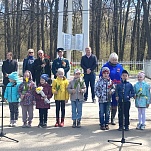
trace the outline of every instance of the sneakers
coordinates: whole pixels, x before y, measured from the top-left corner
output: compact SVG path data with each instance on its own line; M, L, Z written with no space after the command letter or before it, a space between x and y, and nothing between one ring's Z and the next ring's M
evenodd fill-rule
M91 102L96 103L96 99L95 98L91 100L93 101Z
M101 125L100 128L102 130L106 130L105 126L103 125Z
M13 127L13 123L11 123L7 126L12 127Z
M29 121L28 123L29 124L25 126L28 128L32 127L31 126L31 123L33 122Z
M47 128L47 123L44 123L43 126L43 128Z
M22 126L22 128L26 128L27 127L27 123L25 121Z
M120 126L118 129L118 131L122 131L124 129Z
M72 128L75 128L76 126L76 120L73 120L73 123Z
M125 131L129 131L129 126L125 126Z
M43 127L43 124L41 123L39 123L38 127L41 128Z
M109 125L105 125L105 129L108 130L109 130Z
M145 129L145 125L143 124L141 124L140 129L143 130Z
M139 130L141 129L141 125L142 124L138 123L136 129Z

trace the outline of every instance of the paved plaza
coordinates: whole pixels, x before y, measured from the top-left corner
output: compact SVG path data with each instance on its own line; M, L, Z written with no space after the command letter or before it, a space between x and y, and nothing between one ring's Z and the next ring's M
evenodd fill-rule
M49 110L48 127L46 128L38 128L37 126L39 122L38 117L38 110L34 109L34 117L33 122L31 128L22 128L21 109L19 110L20 114L18 123L18 127L12 128L8 127L9 121L9 109L7 104L4 104L4 131L6 134L6 136L20 141L17 143L6 138L2 137L0 141L0 151L60 151L121 151L119 150L126 151L151 151L151 106L146 111L146 116L147 120L146 125L146 130L136 130L137 118L137 110L135 107L134 100L131 100L130 123L131 121L130 130L125 132L125 137L126 141L142 143L142 145L138 145L125 143L123 145L119 142L120 143L109 143L108 140L117 140L121 141L122 133L123 132L117 131L118 125L114 126L110 125L110 131L104 131L100 130L99 126L98 113L98 102L94 103L91 102L91 97L89 94L89 100L83 104L83 111L82 128L71 128L72 123L71 116L71 107L70 100L66 105L66 113L65 126L61 128L54 127L55 121L55 104L52 98L51 109ZM137 81L133 76L130 80L133 84ZM151 85L151 80L147 79L147 80ZM1 106L0 108L0 115L1 113ZM117 122L117 115L116 120Z

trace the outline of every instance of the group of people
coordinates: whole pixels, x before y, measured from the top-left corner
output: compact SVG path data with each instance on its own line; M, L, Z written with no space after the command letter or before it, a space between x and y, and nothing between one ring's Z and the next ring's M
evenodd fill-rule
M83 72L78 68L74 70L74 78L70 82L67 78L67 73L70 69L69 61L63 57L64 52L63 48L57 48L58 57L53 61L51 69L50 60L44 57L44 52L41 50L38 51L38 57L36 60L34 57L34 50L29 48L27 58L24 59L23 64L23 80L24 81L20 82L18 77L17 70L18 66L16 61L12 59L12 54L10 51L7 55L7 60L4 61L2 66L3 78L3 85L4 83L3 91L4 99L9 102L10 116L10 124L9 126L13 127L17 124L19 109L18 111L19 101L22 108L22 114L23 128L27 127L31 127L32 122L33 118L33 109L35 104L39 112L39 122L38 127L47 127L48 109L50 109L50 100L54 94L55 103L56 107L56 120L55 127L64 127L65 111L65 105L70 98L72 109L72 118L73 122L72 127L81 127L82 110L82 106L83 102L87 101L88 97L88 88L90 84L91 90L91 94L92 102L96 102L95 95L98 99L99 105L99 122L101 130L109 130L109 126L110 112L111 110L111 124L115 126L115 116L118 108L118 116L119 126L118 130L122 130L124 128L127 132L129 129L129 120L130 100L132 97L135 98L136 106L138 109L138 116L139 122L136 128L139 129L145 129L145 108L149 107L150 101L150 86L144 81L145 77L144 72L139 72L137 78L138 76L138 82L133 86L128 80L129 74L118 62L118 56L115 52L110 54L108 62L101 68L99 76L99 80L95 83L96 78L97 58L92 52L91 48L87 47L85 50L86 54L82 56L80 65L83 70ZM51 70L54 75L54 78L51 83ZM61 110L61 116L60 113L60 108ZM84 75L82 78L82 73Z

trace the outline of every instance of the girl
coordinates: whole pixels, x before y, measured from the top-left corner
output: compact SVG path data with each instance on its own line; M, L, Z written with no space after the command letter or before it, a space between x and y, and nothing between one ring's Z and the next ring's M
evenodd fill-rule
M44 101L47 97L48 101L51 97L52 99L52 88L47 82L49 78L47 74L42 74L40 77L40 84L37 86L42 87L43 87L43 90L42 90L45 95L46 96L41 97L43 96L40 94L35 93L36 107L36 109L39 109L39 123L38 127L41 128L41 127L46 128L47 126L48 108L49 110L50 108L50 104L49 104Z
M23 77L23 82L20 84L19 89L19 93L21 100L20 104L22 108L22 114L23 126L22 126L23 128L27 127L31 127L31 125L33 117L33 112L34 98L33 94L35 90L35 84L32 79L32 76L30 71L26 70ZM28 113L28 117L27 115Z
M68 85L68 81L64 75L64 70L63 68L59 68L57 72L57 78L55 79L54 80L52 84L52 93L54 94L54 98L56 106L56 122L55 127L59 127L57 126L63 127L64 125L65 109L65 102L66 104L69 98L69 94L67 90ZM59 118L59 117L60 107L61 105L61 124Z
M9 102L10 116L10 125L8 126L13 127L14 127L18 124L17 123L19 112L19 108L18 110L19 104L19 99L18 88L20 84L19 79L18 81L18 76L17 72L12 72L12 73L8 75L9 81L11 81L7 84L4 95L4 99L5 99Z
M148 106L149 106L150 102L150 86L144 81L145 77L145 76L144 72L139 72L137 76L138 80L138 82L134 85L135 97L135 105L138 109L138 119L139 123L137 125L136 129L139 129L144 130L145 128L145 111Z

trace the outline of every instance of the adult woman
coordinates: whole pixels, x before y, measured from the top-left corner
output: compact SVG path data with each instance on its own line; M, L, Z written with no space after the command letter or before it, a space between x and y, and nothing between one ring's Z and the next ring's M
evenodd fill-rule
M124 70L121 64L118 63L118 55L114 52L110 54L108 62L104 65L102 66L104 67L108 67L110 70L110 77L113 82L115 85L119 83L120 83L121 79L122 71ZM117 110L117 102L115 98L115 94L112 95L111 110L111 124L114 125L115 125L115 117ZM100 70L100 73L99 77L100 77L102 72Z

